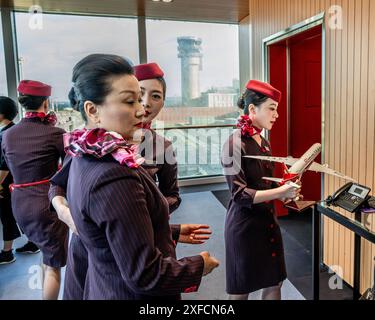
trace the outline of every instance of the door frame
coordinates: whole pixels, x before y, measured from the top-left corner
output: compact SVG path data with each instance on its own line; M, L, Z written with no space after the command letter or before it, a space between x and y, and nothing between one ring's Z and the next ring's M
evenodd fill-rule
M322 82L321 95L322 99L321 104L321 142L322 146L321 157L321 162L325 163L325 118L325 105L326 71L326 36L325 11L310 18L289 27L264 39L263 38L262 53L262 75L263 81L268 82L269 80L269 63L268 46L320 25L322 26L322 75L321 84ZM290 74L287 75L288 82L287 87L288 87L287 106L288 114L290 109ZM320 225L321 231L321 237L319 240L322 249L323 248L324 241L324 220L323 218ZM321 176L321 199L324 199L324 173ZM320 252L319 261L322 266L324 252L323 249ZM290 66L290 55L287 53L287 66ZM269 139L269 133L267 130L266 135L267 139ZM290 121L288 121L287 128L289 130L289 125Z
M322 85L321 90L321 95L322 99L321 104L321 142L322 146L321 157L321 162L325 163L325 120L325 98L326 76L326 41L325 18L325 11L292 26L291 26L281 31L263 39L262 50L262 77L264 82L269 82L269 62L268 47L271 45L311 29L320 25L322 26L322 77L321 81ZM287 85L288 89L287 102L287 110L289 115L290 105L290 75L288 74L287 77L288 81ZM321 199L324 199L324 174L321 175ZM287 66L290 65L290 55L287 53ZM269 132L266 130L266 138L269 139ZM288 120L287 130L290 131ZM288 66L287 71L289 73L289 68ZM288 145L288 152L290 147Z

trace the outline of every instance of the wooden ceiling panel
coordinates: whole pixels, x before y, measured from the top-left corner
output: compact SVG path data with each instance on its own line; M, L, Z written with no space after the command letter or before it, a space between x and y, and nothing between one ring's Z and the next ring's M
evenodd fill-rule
M21 10L27 10L34 4L41 6L44 12L50 12L92 14L114 15L137 16L144 16L152 18L185 20L190 21L223 22L224 23L237 23L249 15L249 0L175 0L171 3L155 2L151 0L53 0L0 0L1 7L8 7Z

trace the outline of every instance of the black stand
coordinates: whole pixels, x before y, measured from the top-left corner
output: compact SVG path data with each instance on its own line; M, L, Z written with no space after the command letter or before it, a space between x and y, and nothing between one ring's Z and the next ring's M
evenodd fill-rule
M360 272L361 250L361 238L356 232L354 242L354 271L353 292L353 300L357 300L361 297L360 290ZM355 220L361 223L361 211L357 211L356 213L355 211Z
M313 253L312 257L313 269L312 281L313 287L313 300L319 300L319 290L320 286L319 281L320 267L322 262L321 255L321 216L322 214L326 216L355 233L354 252L354 268L353 291L353 300L358 300L360 297L360 280L361 258L361 237L375 244L375 234L364 227L361 222L361 211L357 211L355 214L355 220L350 219L333 210L323 202L315 205L313 211Z

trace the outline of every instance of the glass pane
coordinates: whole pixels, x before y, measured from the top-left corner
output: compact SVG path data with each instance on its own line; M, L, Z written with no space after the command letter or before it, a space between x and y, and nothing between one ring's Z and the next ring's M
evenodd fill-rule
M51 100L53 108L58 114L60 126L69 131L83 125L80 114L70 108L68 100L68 93L71 87L71 78L73 66L82 58L89 54L96 53L105 53L122 55L130 59L134 64L138 64L138 37L137 20L129 18L100 17L71 15L43 14L41 29L29 26L30 13L15 13L20 72L21 79L30 79L42 81L52 85L53 89Z
M171 141L176 150L179 169L179 178L188 178L221 175L220 155L222 146L232 131L232 127L239 115L239 110L236 105L239 94L239 68L238 25L233 25L174 21L154 20L148 19L146 23L147 31L147 49L149 62L157 62L165 72L165 78L167 85L166 103L154 124L156 128L166 128L158 131Z
M147 20L147 40L148 60L158 63L164 71L167 84L167 93L165 107L158 117L158 121L163 121L166 127L187 126L211 126L227 124L233 124L239 113L236 105L239 94L239 62L238 39L238 26L234 25L158 20Z
M1 38L0 45L0 95L7 96L7 88L6 77L5 64L4 53L3 38ZM2 29L1 31L2 26L1 21L1 14L0 16L0 33L2 36Z
M233 127L191 128L161 129L156 131L172 142L176 155L178 166L178 174L179 178L198 178L212 176L222 175L222 167L220 163L220 156L222 147L225 142L233 131Z

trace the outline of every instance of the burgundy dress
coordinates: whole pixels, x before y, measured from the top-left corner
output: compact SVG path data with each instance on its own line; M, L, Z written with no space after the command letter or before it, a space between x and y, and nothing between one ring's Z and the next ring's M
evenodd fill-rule
M263 137L261 146L251 137L241 137L240 130L236 130L228 139L223 150L230 150L229 156L233 154L236 146L241 152L240 172L236 174L226 174L226 179L231 193L231 197L228 207L225 224L226 276L227 290L228 294L245 294L277 285L286 278L286 272L283 246L280 228L275 215L273 202L253 204L253 200L257 190L265 190L275 187L273 183L262 179L262 177L272 177L274 165L270 162L247 158L243 158L244 155L254 155L271 156L271 149L269 144ZM228 163L228 154L223 153L222 158L224 163ZM226 166L224 164L224 172L228 173Z
M3 241L12 241L17 238L21 235L13 214L11 204L11 196L9 188L9 185L13 183L13 176L9 172L2 185L3 189L1 193L2 198L0 200L0 213L1 221L3 225ZM9 171L1 149L0 156L0 170ZM2 137L6 130L11 128L15 124L12 122L5 127L0 131L0 144L1 146Z
M141 145L142 149L140 151L141 155L145 158L145 162L142 166L146 169L153 179L158 182L158 186L161 192L167 200L168 202L170 214L174 212L179 206L181 202L181 199L179 195L178 178L178 172L177 163L171 142L158 134L153 130L151 129L146 131L145 138Z
M147 158L143 166L155 181L158 180L160 190L168 202L170 214L177 209L180 204L181 200L179 196L179 191L177 177L177 165L170 141L165 139L152 130L150 130L144 141L143 148L140 153ZM79 237L73 233L69 247L67 267L65 275L64 296L64 300L83 300L83 295L85 282L88 266L87 251ZM66 192L71 161L70 156L66 156L63 168L51 179L51 185L49 193L50 201L56 196L66 197ZM179 225L171 225L172 235L173 240L177 243L179 235ZM163 146L160 149L156 146ZM151 150L152 154L147 153ZM158 158L160 163L156 162Z
M55 174L58 167L59 159L64 157L63 141L62 136L66 131L43 122L38 118L24 118L16 125L6 131L3 137L2 146L4 158L14 179L14 184L23 184L47 180ZM68 240L68 227L59 220L55 214L51 213L48 199L49 183L45 184L14 189L12 193L12 207L15 218L20 227L29 239L39 247L43 254L43 263L51 267L63 267L66 263Z

